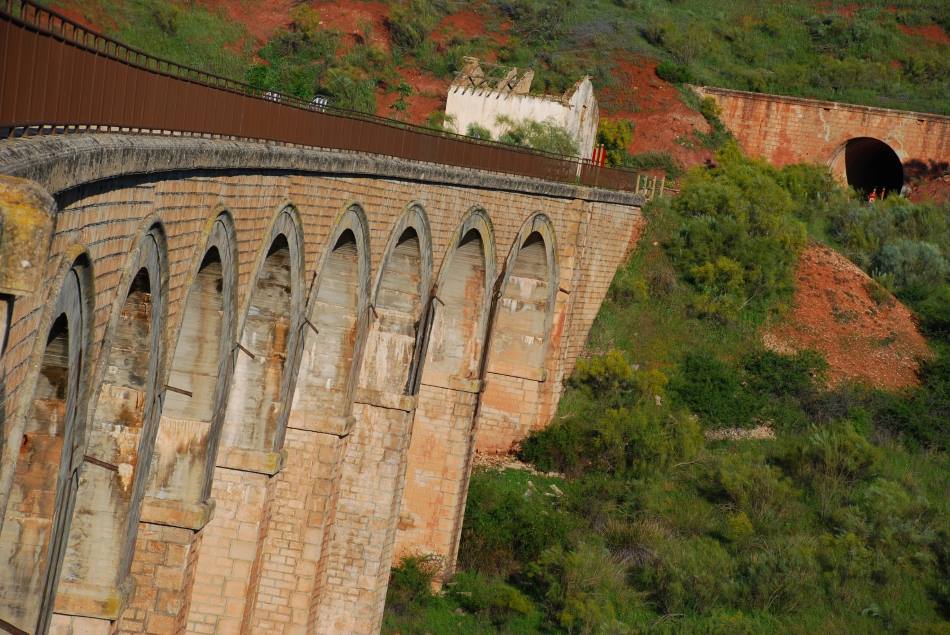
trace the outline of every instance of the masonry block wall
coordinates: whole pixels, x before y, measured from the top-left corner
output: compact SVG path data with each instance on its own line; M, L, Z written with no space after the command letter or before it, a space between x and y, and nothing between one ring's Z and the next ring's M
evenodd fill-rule
M700 86L697 91L700 95L713 97L721 109L721 119L746 152L780 166L803 162L829 165L839 177L844 173L844 147L849 140L866 137L882 141L893 149L907 170L926 170L935 164L945 172L950 161L950 117L800 98L780 96Z
M19 254L41 269L35 285L3 299L13 304L3 354L4 423L0 486L0 629L80 633L371 633L379 630L390 566L400 553L436 553L452 572L474 451L503 452L548 421L611 280L642 223L638 196L387 158L247 142L120 135L76 135L9 141L0 146L0 174L0 202L5 223L14 222L12 199L51 222L40 253ZM142 411L133 418L96 396L128 354L138 355L126 371ZM96 552L115 554L106 585L78 603L57 592L64 580L81 588ZM131 322L129 309L159 339L148 347L121 337ZM120 458L89 453L100 436L120 443ZM29 474L55 475L39 506ZM93 471L122 497L103 496L87 477ZM71 522L76 508L96 509L93 521ZM113 529L109 545L97 541L100 521Z

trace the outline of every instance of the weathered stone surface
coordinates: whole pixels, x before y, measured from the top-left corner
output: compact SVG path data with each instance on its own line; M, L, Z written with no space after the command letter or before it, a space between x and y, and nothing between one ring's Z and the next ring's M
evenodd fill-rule
M57 208L38 289L14 300L3 363L7 395L3 439L19 438L34 393L62 281L82 253L89 275L76 277L76 303L87 302L88 335L71 340L68 386L76 385L78 439L62 483L79 483L76 507L90 512L69 531L68 587L85 589L110 606L72 606L71 612L106 619L117 632L255 633L372 632L379 629L390 565L399 552L432 551L452 569L475 444L503 450L547 423L616 268L640 233L639 197L628 194L372 156L259 143L165 136L76 135L8 141L0 145L0 172L28 178L55 197ZM16 466L43 474L59 471L62 452L35 452L32 462L17 462L18 446L5 446L2 470L27 494L33 491ZM23 583L45 585L47 551L40 550ZM56 615L55 629L100 628L103 622ZM50 495L45 515L72 512ZM42 422L61 405L44 400ZM155 257L141 255L148 239Z

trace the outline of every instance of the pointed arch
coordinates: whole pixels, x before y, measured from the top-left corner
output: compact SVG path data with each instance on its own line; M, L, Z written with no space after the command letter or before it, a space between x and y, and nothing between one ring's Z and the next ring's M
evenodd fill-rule
M116 619L128 590L127 581L146 478L155 436L161 396L159 384L164 374L163 334L167 304L168 277L165 233L160 223L151 222L133 249L122 279L97 364L96 387L91 405L84 464L80 472L76 502L56 599L56 611L109 619Z
M557 247L553 225L546 215L538 212L526 221L515 240L507 257L495 315L493 319L487 368L488 372L543 381L550 330L553 320L558 281Z
M372 318L366 344L366 354L362 360L360 384L364 389L395 394L409 394L412 390L411 373L418 357L416 349L419 345L422 312L429 299L432 271L431 235L427 217L421 205L412 204L393 227L378 271L372 299Z
M66 250L66 266L51 286L56 292L50 294L47 304L49 308L38 329L46 337L37 337L31 365L37 371L28 381L34 386L32 394L25 395L25 412L19 443L20 449L0 538L0 620L28 632L45 632L52 608L74 504L85 439L85 423L90 345L92 335L93 287L92 265L85 248L76 247Z
M165 523L169 517L178 518L179 525L198 530L209 518L208 498L220 431L233 369L234 327L236 311L236 270L237 254L233 222L228 212L221 212L210 218L205 230L206 240L199 243L194 259L192 282L185 300L165 387L165 395L141 518L147 522Z
M343 420L348 416L354 388L353 374L354 362L359 359L365 327L369 284L369 237L365 213L358 204L349 205L339 217L315 273L302 327L304 340L291 407L290 426L305 430L326 431L347 425Z
M233 378L228 397L217 464L226 467L272 474L280 468L278 455L288 411L288 396L293 379L288 360L293 360L298 345L302 302L303 240L299 216L294 208L288 205L278 212L262 245L250 288L247 294L235 355Z
M495 274L495 249L493 229L487 213L482 208L473 208L459 226L442 262L437 283L430 328L426 345L422 384L451 387L457 380L477 381L478 365L484 344L484 335L488 319L489 301Z
M480 361L483 354L495 272L495 248L491 220L482 208L473 208L463 220L447 247L431 303L428 333L425 339L424 359L408 453L405 492L402 497L395 551L397 555L409 553L433 553L448 555L453 549L455 538L454 523L464 499L459 487L463 483L477 398L482 386L479 376Z

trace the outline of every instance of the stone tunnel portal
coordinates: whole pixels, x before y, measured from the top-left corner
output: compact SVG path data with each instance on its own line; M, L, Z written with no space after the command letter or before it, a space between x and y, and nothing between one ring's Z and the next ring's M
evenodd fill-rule
M882 191L899 193L904 183L903 166L896 152L887 144L877 139L869 137L860 137L849 140L845 147L845 168L848 185L867 195L874 190Z

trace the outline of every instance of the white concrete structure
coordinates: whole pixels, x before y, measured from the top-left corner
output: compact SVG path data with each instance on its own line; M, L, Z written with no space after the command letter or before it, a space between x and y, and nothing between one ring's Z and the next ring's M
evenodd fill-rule
M500 115L518 122L522 120L545 121L549 120L566 129L574 139L581 157L590 159L594 145L599 119L599 110L590 79L587 75L562 95L528 95L533 74L530 70L519 73L518 69L510 69L501 79L489 79L478 60L466 57L466 65L450 86L447 97L446 111L455 130L464 135L471 124L476 124L490 131L494 140L506 131L506 126L497 122Z

